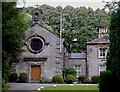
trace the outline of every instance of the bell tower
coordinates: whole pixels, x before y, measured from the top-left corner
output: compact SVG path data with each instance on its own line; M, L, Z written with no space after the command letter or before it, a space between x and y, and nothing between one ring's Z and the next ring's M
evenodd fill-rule
M43 11L39 10L38 5L36 5L37 7L33 10L31 14L32 14L32 24L36 24L36 23L40 25L42 25L42 12Z

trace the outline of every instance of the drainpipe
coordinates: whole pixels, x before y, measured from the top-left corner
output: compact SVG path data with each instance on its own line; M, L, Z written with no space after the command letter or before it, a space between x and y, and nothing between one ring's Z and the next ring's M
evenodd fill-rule
M88 69L88 65L87 54L87 43L86 45L86 60L85 58L86 62L86 76L90 77L89 76L89 75L88 72L89 74Z

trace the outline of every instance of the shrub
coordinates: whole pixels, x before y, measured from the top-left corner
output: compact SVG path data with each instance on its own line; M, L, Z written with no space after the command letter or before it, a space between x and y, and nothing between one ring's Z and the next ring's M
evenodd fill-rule
M83 84L83 81L88 77L86 76L79 76L78 78L78 82L82 82Z
M19 80L20 83L24 83L28 82L28 78L26 73L20 73Z
M87 77L88 78L84 79L83 83L84 83L88 84L91 83L91 80Z
M65 67L63 70L64 75L66 76L70 74L76 76L76 70L70 67Z
M40 79L40 83L51 83L51 81L52 80L48 79L41 77Z
M73 75L69 74L68 76L67 74L65 81L66 79L66 83L70 84L76 81L76 77Z
M99 83L99 80L100 76L92 76L91 79L92 83L96 83L94 84Z
M54 75L52 78L52 82L58 84L56 83L60 84L64 83L63 77L60 75Z
M102 73L101 71L100 78L99 86L100 92L111 92L112 88L113 90L114 83L112 83L112 80L116 80L113 78L112 72L110 71L103 71Z
M9 76L9 81L12 82L17 82L18 76L18 74L16 73L11 73L10 78Z

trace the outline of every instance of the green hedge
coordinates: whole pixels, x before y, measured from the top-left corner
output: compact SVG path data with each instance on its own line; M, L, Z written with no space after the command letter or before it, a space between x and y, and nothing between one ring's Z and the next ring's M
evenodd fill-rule
M39 82L42 83L51 83L53 82L49 79L48 79L41 77Z
M24 83L28 82L28 75L25 73L20 73L19 80L20 83Z
M16 73L11 73L11 75L9 77L9 81L12 82L17 82L18 78L18 74Z
M95 84L99 83L99 80L100 76L92 76L91 78L91 82Z
M60 75L54 75L52 78L52 82L58 84L60 84L64 83L63 77Z
M83 83L88 84L92 83L91 82L91 81L88 77L84 79Z
M88 77L83 75L78 77L78 82L81 83L79 82L83 83L83 81Z
M111 71L103 71L102 73L101 71L100 78L99 86L100 92L111 92L113 88L114 85L117 85L113 83L112 80L114 81L116 79L114 79ZM114 90L115 90L115 89L114 88Z
M67 74L65 81L66 79L66 83L70 84L76 81L76 77L73 75L69 74L68 76Z

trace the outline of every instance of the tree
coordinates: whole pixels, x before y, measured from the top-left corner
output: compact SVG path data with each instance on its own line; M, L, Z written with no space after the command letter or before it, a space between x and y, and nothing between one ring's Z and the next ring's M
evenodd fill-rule
M110 35L109 33L110 41L109 56L108 60L107 64L108 62L107 67L108 65L108 70L111 70L113 74L115 74L119 79L120 77L120 1L118 4L118 8L116 12L115 10L112 14L110 26Z
M44 4L39 7L43 12L43 22L44 26L48 28L49 30L53 32L59 36L60 28L60 14L62 13L63 30L62 35L64 38L70 42L71 50L71 52L79 53L85 51L85 42L92 40L96 38L97 38L97 34L96 27L101 27L105 28L109 26L110 20L110 14L101 9L94 10L91 8L81 7L75 8L69 5L63 8L60 6L55 7L57 8L47 5ZM28 13L33 10L31 9L33 8L29 7L25 10L29 12ZM73 42L74 37L75 38L77 39L77 42Z
M70 74L76 76L76 72L74 68L69 67L65 67L63 70L65 76L69 75Z
M22 14L22 9L20 9L16 8L16 2L3 2L2 5L2 12L3 10L2 17L3 20L2 25L2 46L3 48L2 55L3 53L2 58L3 62L2 63L3 72L2 73L4 82L8 80L10 63L14 61L14 62L18 60L18 56L21 51L21 47L23 46L24 32L27 26L28 22L27 21L26 22L24 18L25 16L23 12Z
M100 79L100 92L110 92L114 90L119 90L120 80L120 3L119 1L117 10L114 10L111 17L110 27L110 31L109 35L110 43L108 55L107 60L107 71L106 71L102 73L101 72ZM114 84L116 85L113 85Z

